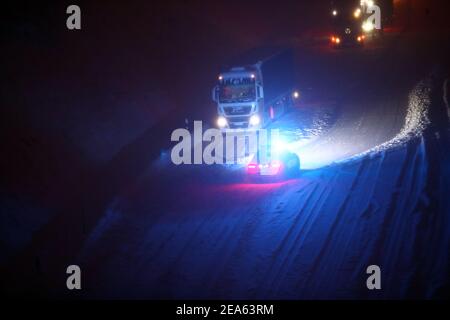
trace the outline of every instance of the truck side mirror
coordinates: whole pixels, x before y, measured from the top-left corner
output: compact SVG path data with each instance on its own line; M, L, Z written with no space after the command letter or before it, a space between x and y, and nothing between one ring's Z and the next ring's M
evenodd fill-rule
M218 101L217 97L218 87L217 85L213 87L212 92L212 99L215 103L216 102Z
M263 89L261 85L257 85L257 97L260 99L264 98L264 96Z

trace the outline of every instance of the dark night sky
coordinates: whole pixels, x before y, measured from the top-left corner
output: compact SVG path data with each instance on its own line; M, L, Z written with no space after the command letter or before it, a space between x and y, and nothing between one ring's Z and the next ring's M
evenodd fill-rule
M195 78L199 82L213 79L216 72L226 57L264 42L276 39L293 37L312 28L316 22L311 14L306 15L302 12L310 12L310 8L317 10L317 5L303 4L297 1L286 1L283 6L286 10L281 10L278 2L244 1L134 1L124 6L122 2L110 2L94 1L78 2L82 11L82 31L68 31L65 26L65 10L67 2L47 2L43 4L30 1L10 4L2 13L7 16L2 20L6 31L6 46L2 53L8 64L6 71L8 91L32 90L37 83L52 82L43 89L51 89L53 82L62 85L55 91L66 92L60 98L72 102L84 95L90 98L100 96L118 86L124 91L141 90L169 91L178 108L195 108L196 104L208 102L209 95L192 95L197 89L187 86ZM185 100L191 101L192 106L186 106Z

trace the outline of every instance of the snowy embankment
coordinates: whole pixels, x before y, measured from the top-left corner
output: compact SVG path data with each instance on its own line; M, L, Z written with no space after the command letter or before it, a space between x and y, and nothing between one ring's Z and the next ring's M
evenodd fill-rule
M358 159L367 155L373 155L377 153L403 145L408 141L414 138L420 137L430 123L428 115L431 102L430 98L431 84L429 79L420 81L409 95L407 112L404 125L398 134L390 140L345 160L346 161L353 159Z
M288 113L282 118L273 124L274 129L280 128L280 134L287 143L293 143L297 148L314 142L329 130L336 118L336 105L332 102L322 104L314 105L301 105L292 111Z

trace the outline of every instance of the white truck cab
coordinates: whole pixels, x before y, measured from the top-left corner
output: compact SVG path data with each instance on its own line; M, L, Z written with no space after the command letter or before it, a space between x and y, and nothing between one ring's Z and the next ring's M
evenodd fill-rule
M218 128L241 129L255 129L266 127L269 122L278 118L292 105L292 99L298 98L298 92L293 91L294 76L293 71L293 50L277 49L266 55L258 53L249 59L241 59L254 61L249 63L227 68L218 75L217 83L212 92L212 98L216 102L218 115L217 124Z
M212 95L214 100L217 104L218 117L217 124L219 128L260 128L263 122L264 96L262 81L262 77L260 69L260 64L249 67L235 67L228 71L221 73L218 77L218 83L213 89Z

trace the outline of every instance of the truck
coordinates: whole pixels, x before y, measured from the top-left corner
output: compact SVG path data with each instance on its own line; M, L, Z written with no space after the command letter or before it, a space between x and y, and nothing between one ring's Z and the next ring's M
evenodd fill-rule
M217 126L221 129L239 129L250 130L266 128L287 113L294 105L296 100L300 98L300 93L294 88L295 78L294 54L292 48L260 48L251 51L223 69L218 76L217 82L212 91L212 97L217 105ZM300 169L300 161L298 156L292 152L273 147L281 143L270 138L267 147L275 152L269 152L271 157L261 157L259 149L247 165L247 173L252 177L270 176L287 177L296 175ZM275 123L272 128L276 127Z
M212 97L217 106L217 126L222 129L234 129L238 128L245 129L253 129L264 128L271 122L282 116L293 104L293 100L299 98L299 92L294 89L294 57L292 49L275 48L264 48L251 51L237 59L236 63L226 66L218 76L217 82L212 91Z

